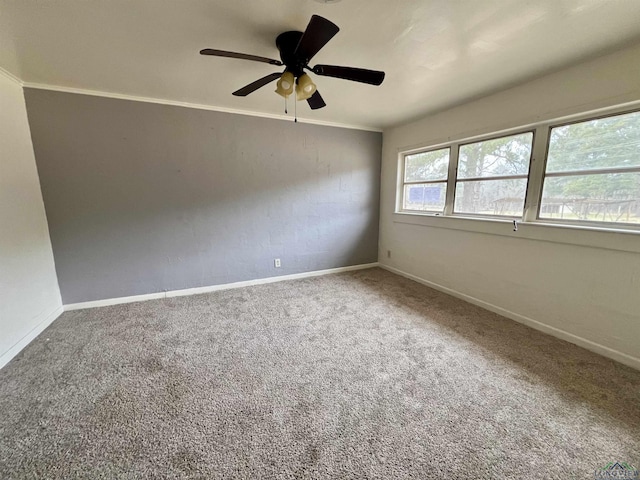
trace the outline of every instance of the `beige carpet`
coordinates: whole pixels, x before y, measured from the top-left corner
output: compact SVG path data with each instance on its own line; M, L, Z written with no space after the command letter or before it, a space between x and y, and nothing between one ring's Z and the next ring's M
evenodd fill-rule
M192 296L65 313L0 373L0 477L4 479L41 478L239 478L592 479L595 470L614 460L640 465L640 372L382 270L375 269Z

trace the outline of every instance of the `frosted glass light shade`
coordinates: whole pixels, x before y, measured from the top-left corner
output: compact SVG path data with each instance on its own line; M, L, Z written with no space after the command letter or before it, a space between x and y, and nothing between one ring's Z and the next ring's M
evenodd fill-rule
M293 91L295 80L294 76L290 71L285 71L277 83L277 87L275 92L282 96L286 98L293 93Z
M298 78L298 82L296 86L296 94L297 100L306 100L310 98L316 91L316 86L311 79L307 74L303 74Z

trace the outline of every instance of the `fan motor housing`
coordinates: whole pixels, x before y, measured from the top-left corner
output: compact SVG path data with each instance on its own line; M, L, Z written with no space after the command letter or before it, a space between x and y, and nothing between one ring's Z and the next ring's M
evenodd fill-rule
M290 31L279 34L276 40L276 45L279 51L281 60L287 68L287 70L294 74L294 76L298 77L304 73L303 70L307 64L307 60L303 58L297 58L294 53L301 38L304 33L297 31Z

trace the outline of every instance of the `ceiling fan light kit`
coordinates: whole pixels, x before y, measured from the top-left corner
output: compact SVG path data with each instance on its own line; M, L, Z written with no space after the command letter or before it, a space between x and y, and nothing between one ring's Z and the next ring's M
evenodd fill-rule
M293 93L295 80L294 74L286 70L280 78L277 83L277 87L275 91L277 93L283 97L287 98Z
M199 52L203 55L207 55L241 59L265 63L277 66L285 65L285 71L281 73L273 73L259 79L234 92L234 96L246 96L273 81L278 80L275 92L286 99L292 94L295 86L296 100L306 100L312 110L321 108L326 105L311 77L304 70L310 71L317 75L327 76L374 85L379 85L384 81L385 72L359 68L330 65L316 65L311 69L308 62L338 33L339 28L330 21L314 14L304 32L292 31L281 33L276 39L276 46L279 51L281 60L277 60L259 56L214 49L204 49Z
M308 74L304 73L298 77L296 88L296 97L298 101L304 100L308 100L317 90L316 86L311 79Z

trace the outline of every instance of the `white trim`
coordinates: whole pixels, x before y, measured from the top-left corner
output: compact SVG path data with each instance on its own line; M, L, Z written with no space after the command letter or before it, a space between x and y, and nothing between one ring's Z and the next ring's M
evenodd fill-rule
M462 293L458 291L427 280L393 267L380 263L379 267L396 274L412 280L470 303L510 319L528 326L539 331L569 342L606 357L612 359L636 369L640 370L640 359L586 339L581 337L517 313L511 311L469 295Z
M82 309L93 308L108 306L131 303L166 298L166 292L155 293L113 298L70 304L63 305L65 311L69 311Z
M16 343L0 356L0 369L6 365L10 361L54 321L62 314L64 310L63 306L59 306L54 311L44 315L41 315L42 318L34 328L30 331Z
M397 212L392 214L392 222L435 228L441 228L540 241L636 253L640 253L640 230L636 227L627 230L603 227L593 227L586 225L571 225L566 223L558 224L543 221L525 222L515 218L475 217L467 217L460 215L444 216L426 212L422 213ZM518 228L514 230L514 219Z
M0 76L4 76L5 77L11 81L21 86L23 86L24 85L22 81L16 76L7 70L3 69L5 68L0 67Z
M92 90L44 84L27 82L21 82L23 88L28 88L94 96L116 99L158 104L219 112L252 116L293 122L293 117L285 115L251 111L217 106L176 101L164 99L123 94ZM299 123L313 124L317 125L376 132L382 132L382 128L376 128L367 126L346 124L307 118L297 117Z
M372 263L341 267L315 271L249 280L224 284L169 291L125 297L114 298L70 304L64 305L64 311L93 308L144 301L165 298L194 295L223 290L233 289L284 281L307 278L350 271L372 268L379 266L378 262Z

